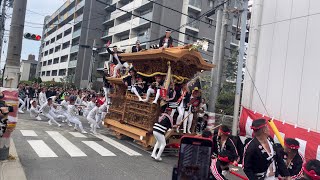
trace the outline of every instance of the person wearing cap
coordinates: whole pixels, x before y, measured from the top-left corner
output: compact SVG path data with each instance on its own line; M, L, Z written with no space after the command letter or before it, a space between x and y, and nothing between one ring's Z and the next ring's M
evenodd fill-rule
M282 154L283 160L285 161L286 165L291 177L291 180L293 180L301 178L303 174L302 165L303 167L304 159L303 157L298 151L300 147L300 146L299 142L295 139L291 138L286 138L284 141L284 146Z
M156 95L155 100L151 103L156 104L157 104L158 100L160 97L160 90L164 83L163 77L160 75L156 75L155 78L155 82L152 83L148 88L147 92L146 99L143 100L143 102L148 102L151 95L151 94L155 94L156 92Z
M320 161L316 159L312 159L310 160L306 163L304 164L302 168L303 170L303 177L299 179L302 180L320 180Z
M53 100L52 98L48 98L46 103L44 103L41 107L39 111L42 112L43 115L49 119L48 123L50 124L48 125L52 125L52 122L56 124L60 127L61 127L61 123L60 125L55 119L57 119L60 117L56 116L56 114L52 111L53 105Z
M187 121L186 119L183 123L183 133L187 133L191 134L191 130L194 114L195 113L197 112L197 109L201 101L201 97L200 92L198 87L195 87L192 92L192 93L187 94L185 99L183 100L185 101L184 104L186 105L185 108L184 117L187 117ZM188 124L188 128L187 126Z
M120 60L122 59L120 54L123 52L119 52L117 46L113 46L113 51L111 51L109 47L109 42L106 47L107 50L109 54L111 54L113 58L113 62L116 66L115 65L113 72L113 76L111 77L116 78L117 74L117 71L121 69L123 67L124 67L128 68L129 66L127 62Z
M168 48L174 46L172 45L173 43L173 38L171 36L171 30L167 29L164 36L161 37L159 43L159 48Z
M229 167L232 163L234 161L232 153L226 150L222 150L218 155L217 158L212 159L210 169L213 176L213 179L220 180L226 180L225 174L226 174L225 172L229 171Z
M84 134L88 133L84 130L81 122L77 116L78 114L78 110L76 106L75 107L76 96L73 95L69 97L69 100L68 111L67 111L69 116L68 117L69 121L75 124L74 130L75 129L76 131L79 126L80 129L82 131L80 132Z
M132 53L141 51L142 49L141 44L140 46L140 42L141 41L137 40L135 46L132 47Z
M176 126L173 125L173 120L171 116L170 117L171 109L172 108L166 108L165 112L162 113L158 120L159 121L155 123L153 127L153 134L156 140L156 143L153 149L153 151L151 157L158 161L162 161L161 156L163 151L166 145L165 135L168 130L169 129ZM156 155L156 151L159 149L158 153Z
M39 121L40 121L42 120L40 116L39 117L40 113L40 107L35 100L31 100L30 104L31 103L30 113L30 117L35 118Z
M92 125L90 125L91 129L90 131L94 134L97 134L96 130L98 125L99 119L98 120L99 116L99 107L101 106L101 102L98 102L101 100L96 100L95 105L95 107L88 113L87 118L88 122Z
M224 125L221 125L218 131L218 135L214 136L213 139L213 145L214 143L213 151L214 155L218 155L220 152L224 151L228 151L232 153L235 157L232 157L236 160L239 156L235 145L232 139L230 138L231 132L228 126ZM236 164L237 161L235 161Z
M274 145L272 140L270 138L270 131L268 127L266 119L256 119L258 120L253 120L251 128L254 132L254 137L246 146L244 151L244 155L242 165L245 173L250 180L263 179L271 180L276 179L278 174L285 179L290 179L290 175L283 160Z

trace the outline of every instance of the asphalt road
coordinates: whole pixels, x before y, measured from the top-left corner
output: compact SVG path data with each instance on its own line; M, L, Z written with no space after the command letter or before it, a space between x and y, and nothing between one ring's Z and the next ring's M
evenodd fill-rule
M103 139L107 138L107 141L112 140L108 143L90 134L85 134L86 137L75 137L69 132L77 132L71 127L65 125L60 128L54 125L49 126L46 120L40 121L35 121L30 118L28 113L25 114L19 114L19 120L16 129L13 134L13 139L20 159L25 171L27 178L31 180L118 180L122 180L126 179L130 180L157 179L162 180L167 179L171 179L172 168L177 161L177 157L173 156L164 156L162 162L156 162L150 156L150 152L145 151L137 146L129 140L119 140L111 136L104 127L98 131ZM83 118L83 124L89 133L89 125ZM120 143L120 145L113 142L114 141ZM22 130L32 130L30 131L20 131ZM103 153L103 156L97 152ZM98 152L93 149L98 149ZM21 133L24 132L26 136Z
M16 129L12 135L17 151L19 157L25 171L28 180L34 180L171 180L172 168L176 164L178 159L176 155L163 153L162 162L157 162L150 157L150 152L146 151L134 143L130 139L124 140L119 140L113 137L107 129L103 127L98 130L99 135L86 134L82 135L64 123L62 127L58 127L55 125L48 125L47 120L39 121L31 119L28 113L24 114L19 114L19 118ZM89 126L86 120L81 118L84 128L89 132ZM227 179L239 179L232 175L228 175Z

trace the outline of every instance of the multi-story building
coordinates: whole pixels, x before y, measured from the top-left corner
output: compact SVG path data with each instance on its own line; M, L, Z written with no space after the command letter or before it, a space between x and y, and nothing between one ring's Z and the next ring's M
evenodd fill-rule
M148 48L152 44L158 44L159 38L165 34L166 26L177 30L183 33L173 32L172 36L174 39L174 45L190 44L198 40L198 38L205 38L211 40L208 52L202 52L204 58L211 62L212 58L215 29L215 15L201 18L202 22L195 20L191 17L197 18L204 13L209 11L218 5L217 1L209 0L192 0L166 1L134 0L106 0L107 4L105 8L106 14L103 24L104 28L104 32L101 38L105 45L109 40L112 44L110 45L116 45L122 49L129 51L129 49L138 39L143 46ZM230 58L230 50L237 48L238 41L236 39L236 27L238 20L234 13L229 13L229 22L227 37L226 50L226 56ZM99 53L101 58L108 59L109 55L105 48ZM229 5L233 8L236 6L235 0L231 0ZM129 11L130 13L123 12L116 7L126 11ZM181 12L188 15L188 16L182 15ZM165 26L161 26L155 23L158 23ZM140 19L138 16L144 17ZM172 10L173 9L179 12L176 12ZM171 9L165 7L170 7ZM151 21L144 20L146 19Z
M35 60L35 55L31 55L30 53L27 60L22 60L20 64L20 80L25 81L29 81L35 78L38 61Z
M58 10L49 17L45 18L42 44L40 50L40 70L38 75L42 78L43 81L60 81L63 79L74 84L78 87L84 88L88 86L90 77L89 73L91 69L92 50L94 39L98 45L100 40L102 23L104 19L105 10L101 4L93 0L67 0ZM99 57L97 57L95 61L99 62Z

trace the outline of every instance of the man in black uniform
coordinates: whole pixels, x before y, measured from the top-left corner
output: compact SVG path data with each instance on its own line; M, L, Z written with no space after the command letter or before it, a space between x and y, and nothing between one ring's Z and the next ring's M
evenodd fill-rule
M238 156L238 153L235 145L233 141L230 137L231 132L227 125L223 125L219 127L218 135L213 137L213 143L214 145L213 152L216 157L220 152L224 151L228 151L232 153L235 157L232 158L236 160L237 160Z
M111 54L113 58L113 64L117 65L115 66L113 72L113 76L111 77L115 78L117 74L117 71L121 69L123 67L129 68L127 67L129 67L128 63L125 63L127 62L120 60L122 59L120 54L123 52L119 52L117 46L113 46L113 51L111 51L109 47L109 42L106 47L107 50L109 54Z
M165 112L161 114L161 115L158 120L159 121L155 123L153 127L153 134L156 140L156 143L153 150L151 157L158 161L161 161L161 155L166 145L165 135L168 130L169 129L176 126L173 125L173 120L171 116L170 117L171 109L172 108L166 108ZM156 153L157 149L159 149L159 150L156 156Z
M320 180L320 161L315 159L311 159L313 160L310 160L306 163L305 163L303 167L303 171L304 175L300 180Z
M267 125L267 121L264 119L258 119L253 121L251 128L254 132L254 138L247 144L245 148L243 161L242 165L245 173L250 180L261 180L263 179L272 180L276 179L279 173L285 179L290 179L290 175L281 156L277 150L274 146L273 141L269 138L270 134L269 129Z
M142 49L141 44L140 46L140 42L138 39L136 42L136 45L132 47L132 53L141 51Z
M166 34L160 38L159 44L159 48L167 48L172 47L173 40L171 36L171 30L167 29L166 32Z
M292 138L286 138L284 142L284 147L282 156L286 164L286 165L291 177L291 180L293 180L301 178L303 174L302 166L303 166L304 159L300 153L299 154L298 150L300 146L298 141Z

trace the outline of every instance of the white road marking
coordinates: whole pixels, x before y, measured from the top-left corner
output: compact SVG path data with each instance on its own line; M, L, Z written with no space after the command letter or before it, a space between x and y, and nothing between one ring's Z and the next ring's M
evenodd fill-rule
M58 157L46 143L42 140L28 140L28 142L33 149L38 155L40 157Z
M75 137L82 138L86 138L86 136L78 132L68 132Z
M122 151L130 156L142 156L141 154L129 148L114 140L110 138L100 134L94 136L96 136L96 137L101 139L109 144Z
M110 151L99 144L93 141L81 141L85 144L94 150L102 156L116 156L115 154Z
M67 139L58 132L54 131L46 131L49 135L50 136L67 152L71 157L77 157L88 156L83 152L77 147L73 144Z
M30 130L20 130L20 132L21 132L23 136L34 137L39 136L34 132L36 131Z

